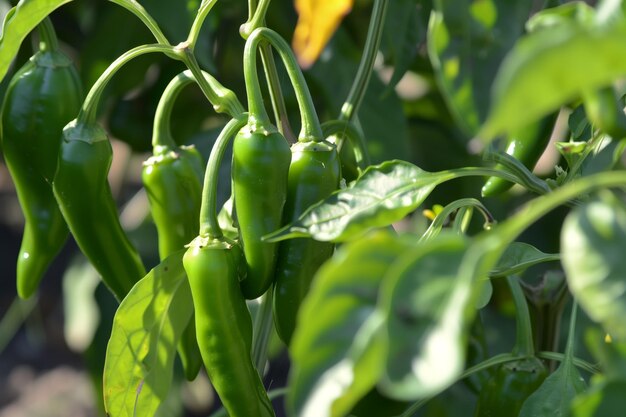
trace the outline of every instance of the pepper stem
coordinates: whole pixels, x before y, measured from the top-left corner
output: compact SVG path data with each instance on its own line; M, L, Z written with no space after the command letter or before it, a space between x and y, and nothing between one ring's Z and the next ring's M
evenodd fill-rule
M346 100L342 107L339 119L344 120L351 121L357 113L362 101L373 70L376 54L379 48L383 32L384 22L388 4L388 0L375 0L363 54L357 72L356 77Z
M40 50L45 51L55 51L59 49L58 39L53 25L49 17L45 17L38 27L40 36Z
M218 0L203 0L198 10L192 25L187 39L187 43L193 48L197 42L202 26L208 14L217 1Z
M116 59L101 75L91 88L84 102L77 118L80 123L95 124L97 116L97 108L103 92L108 83L121 67L136 57L149 53L157 52L161 52L168 55L175 51L173 47L167 45L155 44L149 44L136 47L126 52Z
M156 22L152 17L138 1L134 0L109 0L112 2L124 8L132 13L141 20L144 25L149 29L159 44L166 45L171 45Z
M215 142L212 148L206 168L203 187L201 208L200 209L200 236L207 236L211 238L218 239L223 236L217 217L217 186L219 175L219 168L225 152L231 139L246 123L246 118L243 113L239 118L234 118L230 120L222 130Z
M161 96L156 110L154 119L152 141L153 151L155 155L159 154L164 148L174 148L176 145L171 133L170 123L172 110L175 102L182 89L195 80L190 71L186 70L173 78L166 87Z
M256 66L256 51L260 42L265 41L271 44L278 52L284 64L294 89L300 110L302 127L298 139L300 141L319 141L323 140L323 136L321 126L314 107L312 99L302 72L292 51L287 42L283 39L275 32L268 28L262 27L254 30L251 34L246 44L244 59L244 65L246 69L251 70L251 66ZM253 108L253 103L256 108L263 101L253 95L254 102L249 102L251 114L255 115ZM253 81L258 90L260 96L260 89L258 78ZM246 58L248 58L248 66L245 65ZM246 86L250 85L246 78ZM263 110L266 118L268 114ZM256 70L252 75L256 75Z
M355 159L360 170L364 170L371 163L364 139L356 127L349 121L334 120L323 123L322 128L324 137L328 137L334 135L340 135L342 140L338 145L338 150L340 151L342 147L344 138L346 138L352 146Z
M519 282L519 278L515 276L507 276L507 282L510 288L515 307L516 325L516 341L513 350L513 354L528 357L534 356L534 349L532 329L530 315L527 303L522 289Z

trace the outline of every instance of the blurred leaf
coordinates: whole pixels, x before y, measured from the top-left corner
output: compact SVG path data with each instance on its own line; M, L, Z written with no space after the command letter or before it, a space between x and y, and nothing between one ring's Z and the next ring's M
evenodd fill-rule
M298 23L295 29L293 39L293 48L298 58L300 65L304 68L310 67L316 60L339 25L344 16L351 10L353 0L295 0L295 7L299 15Z
M626 284L624 280L626 273L626 263L623 250L626 246L626 207L614 196L606 192L601 199L587 203L571 212L565 219L561 235L562 261L570 290L577 301L590 318L603 325L604 329L616 340L626 340Z
M595 10L585 2L581 1L572 1L563 5L542 10L533 15L526 23L526 28L528 32L533 32L573 22L577 22L583 25L592 26L595 20Z
M334 401L342 397L352 384L359 383L361 397L374 385L382 364L382 356L360 375L356 378L354 351L359 352L360 345L373 343L369 337L359 339L357 335L374 336L377 325L374 313L380 285L389 267L397 257L414 244L411 240L403 240L385 231L380 231L340 248L334 257L320 268L314 280L309 294L303 303L298 318L299 323L306 323L306 326L297 326L290 351L293 363L290 378L290 390L288 396L288 406L294 414L303 417L321 417L330 415ZM359 397L353 392L353 398Z
M110 339L108 345L104 373L104 392L106 409L109 415L119 417L146 416L154 415L161 403L167 398L172 381L173 367L177 343L193 312L193 302L182 263L183 249L166 258L135 285L122 302L116 314Z
M0 79L4 78L10 66L13 59L18 52L21 44L25 37L48 15L62 5L67 3L72 0L21 0L16 7L12 8L5 16L2 29L2 33L0 37Z
M554 26L526 36L518 42L502 64L493 85L493 98L489 116L480 132L481 138L488 140L499 134L519 128L557 109L564 104L577 98L586 90L593 90L609 84L626 73L626 44L622 41L626 36L626 21L620 20L612 24L598 24L592 27L574 22Z
M512 242L506 249L495 268L489 273L493 277L502 277L520 273L530 267L544 262L557 261L561 258L559 254L546 254L529 244L521 242Z
M395 0L390 2L386 15L385 28L383 34L383 49L387 49L393 62L394 70L387 87L387 91L394 88L407 71L418 52L418 46L426 40L426 25L423 18L427 13L423 12L421 6L420 9L414 0Z
M347 241L373 228L386 226L403 218L409 213L417 208L437 185L450 179L455 178L455 174L445 171L434 173L424 171L409 162L399 161L390 161L366 169L360 177L348 187L337 191L326 199L312 206L304 212L297 221L267 236L272 239L310 236L321 241Z
M475 135L486 118L491 99L491 87L501 62L523 31L523 26L530 13L532 0L505 1L485 0L436 0L435 4L436 10L432 13L429 27L428 50L435 72L437 81L448 103L451 113L455 116L460 127L470 135Z
M624 392L626 392L626 379L617 380L595 379L588 392L582 394L576 397L572 405L572 409L571 413L572 417L623 417L626 403L624 396Z
M469 303L472 281L467 279L458 279L459 271L467 246L467 239L455 234L442 234L400 257L391 267L382 286L380 309L384 312L387 322L388 351L385 372L379 386L390 397L405 400L413 400L428 397L441 391L456 381L463 369L465 361L465 346L469 324L466 310L475 308Z

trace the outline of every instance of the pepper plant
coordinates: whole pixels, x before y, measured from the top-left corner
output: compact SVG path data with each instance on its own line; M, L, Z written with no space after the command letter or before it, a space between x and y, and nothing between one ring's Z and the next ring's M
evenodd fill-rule
M97 5L94 19L131 19L141 34L124 39L128 48L95 73L97 51L62 32L71 54L64 54L55 33L65 9L82 4L82 0L22 0L6 14L0 42L0 76L7 80L2 107L2 153L16 188L26 222L17 267L17 294L31 297L70 233L118 304L100 370L104 411L111 417L173 415L167 398L174 389L179 365L190 382L204 369L223 407L214 414L238 417L286 415L293 416L620 416L626 405L622 392L626 382L626 216L624 154L626 139L623 79L626 70L626 4L619 0L603 0L593 7L582 1L431 0L296 1L297 27L289 0L235 2L212 0L177 2L114 0ZM113 156L111 138L124 140L136 152L147 151L139 186L147 195L146 223L154 224L159 240L154 263L123 227L108 176ZM275 387L263 377L277 350L291 361L286 386ZM191 85L203 96L177 115L176 111ZM32 31L34 56L18 70L19 61ZM131 110L133 102L149 115L147 131ZM216 134L195 136L208 114ZM158 68L158 82L145 89L150 62ZM541 156L553 156L542 176L534 169ZM329 37L352 6L356 16L348 15L334 37ZM84 97L76 66L83 68ZM295 53L286 40L293 36Z

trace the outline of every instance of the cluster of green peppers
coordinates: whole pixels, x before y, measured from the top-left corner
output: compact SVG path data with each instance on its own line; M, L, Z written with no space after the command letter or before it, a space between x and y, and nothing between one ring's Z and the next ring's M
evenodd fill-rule
M251 357L253 330L246 300L272 293L275 328L283 341L288 345L296 325L297 312L318 267L333 254L334 244L304 238L275 243L263 241L264 236L297 219L307 208L338 189L342 176L342 164L336 143L338 133L354 142L357 134L346 121L322 130L302 74L287 43L273 31L259 27L247 39L244 60L249 112L235 115L216 140L204 173L202 157L194 147L177 146L171 135L169 120L173 103L183 87L195 81L198 74L186 71L174 78L165 90L156 112L152 141L153 155L143 164L142 179L159 239L158 246L161 260L187 246L183 261L194 302L194 315L177 346L187 379L193 380L203 364L216 391L230 416L271 416L275 415L258 371ZM69 231L116 298L120 301L146 273L142 260L123 230L107 178L113 153L107 133L97 122L95 108L106 82L94 86L81 107L82 91L77 73L70 59L59 52L53 28L47 19L41 26L43 48L13 77L2 107L2 147L27 219L18 266L17 283L19 295L27 298L35 292L42 275L66 241ZM291 146L270 120L265 110L256 69L256 56L260 42L268 42L279 52L295 89L301 113L302 130L296 143ZM219 224L216 207L218 168L233 137L232 188L237 231L235 238L225 237Z

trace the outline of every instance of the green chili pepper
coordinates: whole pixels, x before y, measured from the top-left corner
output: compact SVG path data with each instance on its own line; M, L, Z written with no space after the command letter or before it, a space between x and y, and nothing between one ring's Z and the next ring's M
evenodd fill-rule
M137 252L128 239L119 221L117 209L107 178L112 158L112 148L105 131L96 124L88 124L74 120L64 128L58 167L53 183L54 194L65 219L79 247L100 274L104 282L120 301L136 282L145 275L145 269Z
M223 236L217 219L216 210L217 181L220 163L229 139L246 121L234 119L226 125L216 142L211 153L205 174L199 236L193 240L183 258L183 264L189 280L194 304L197 338L208 375L222 403L231 417L272 417L274 413L268 397L251 357L252 339L252 321L239 285L240 279L246 270L242 266L242 251L237 243Z
M185 86L195 80L189 71L185 71L174 78L167 86L160 100L156 111L152 138L153 154L144 164L142 180L148 196L152 217L157 228L160 259L164 259L172 253L181 249L197 235L201 201L203 170L204 163L200 154L194 147L177 147L172 136L170 127L171 111L178 95ZM202 365L202 360L196 339L195 328L195 320L192 318L182 335L178 349L186 378L191 381L196 377Z
M517 417L525 400L542 384L548 373L541 360L535 357L532 357L506 363L498 367L495 373L481 389L474 415L476 417L499 417L506 416Z
M506 153L518 159L523 165L532 170L548 145L558 113L545 117L540 121L519 131L512 133L507 142ZM482 196L487 197L498 195L508 190L514 184L499 177L490 177L482 188Z
M46 39L45 48L36 53L12 78L3 101L2 110L2 133L1 138L5 162L14 181L19 201L25 216L25 227L17 264L17 290L20 297L28 298L35 292L43 275L66 241L68 234L67 226L57 205L50 184L56 170L62 129L78 112L82 98L82 89L78 74L71 60L57 49L57 42L51 25L47 19L40 28L45 29L42 38Z
M286 199L288 173L291 154L287 141L270 122L262 100L260 87L256 71L256 53L259 40L256 31L247 39L244 55L244 71L250 112L248 122L235 137L233 146L232 181L234 201L245 258L248 268L247 277L241 284L244 296L250 299L259 297L269 288L273 280L276 260L277 244L261 241L263 236L279 228L281 224L283 207Z
M295 328L297 313L302 300L308 292L313 277L317 269L333 254L335 244L328 242L319 242L309 238L297 238L280 242L276 272L273 303L275 325L278 335L288 345ZM289 171L287 200L284 210L283 224L293 222L310 206L326 197L338 188L341 177L341 168L336 146L325 142L300 142L292 145L292 159Z

